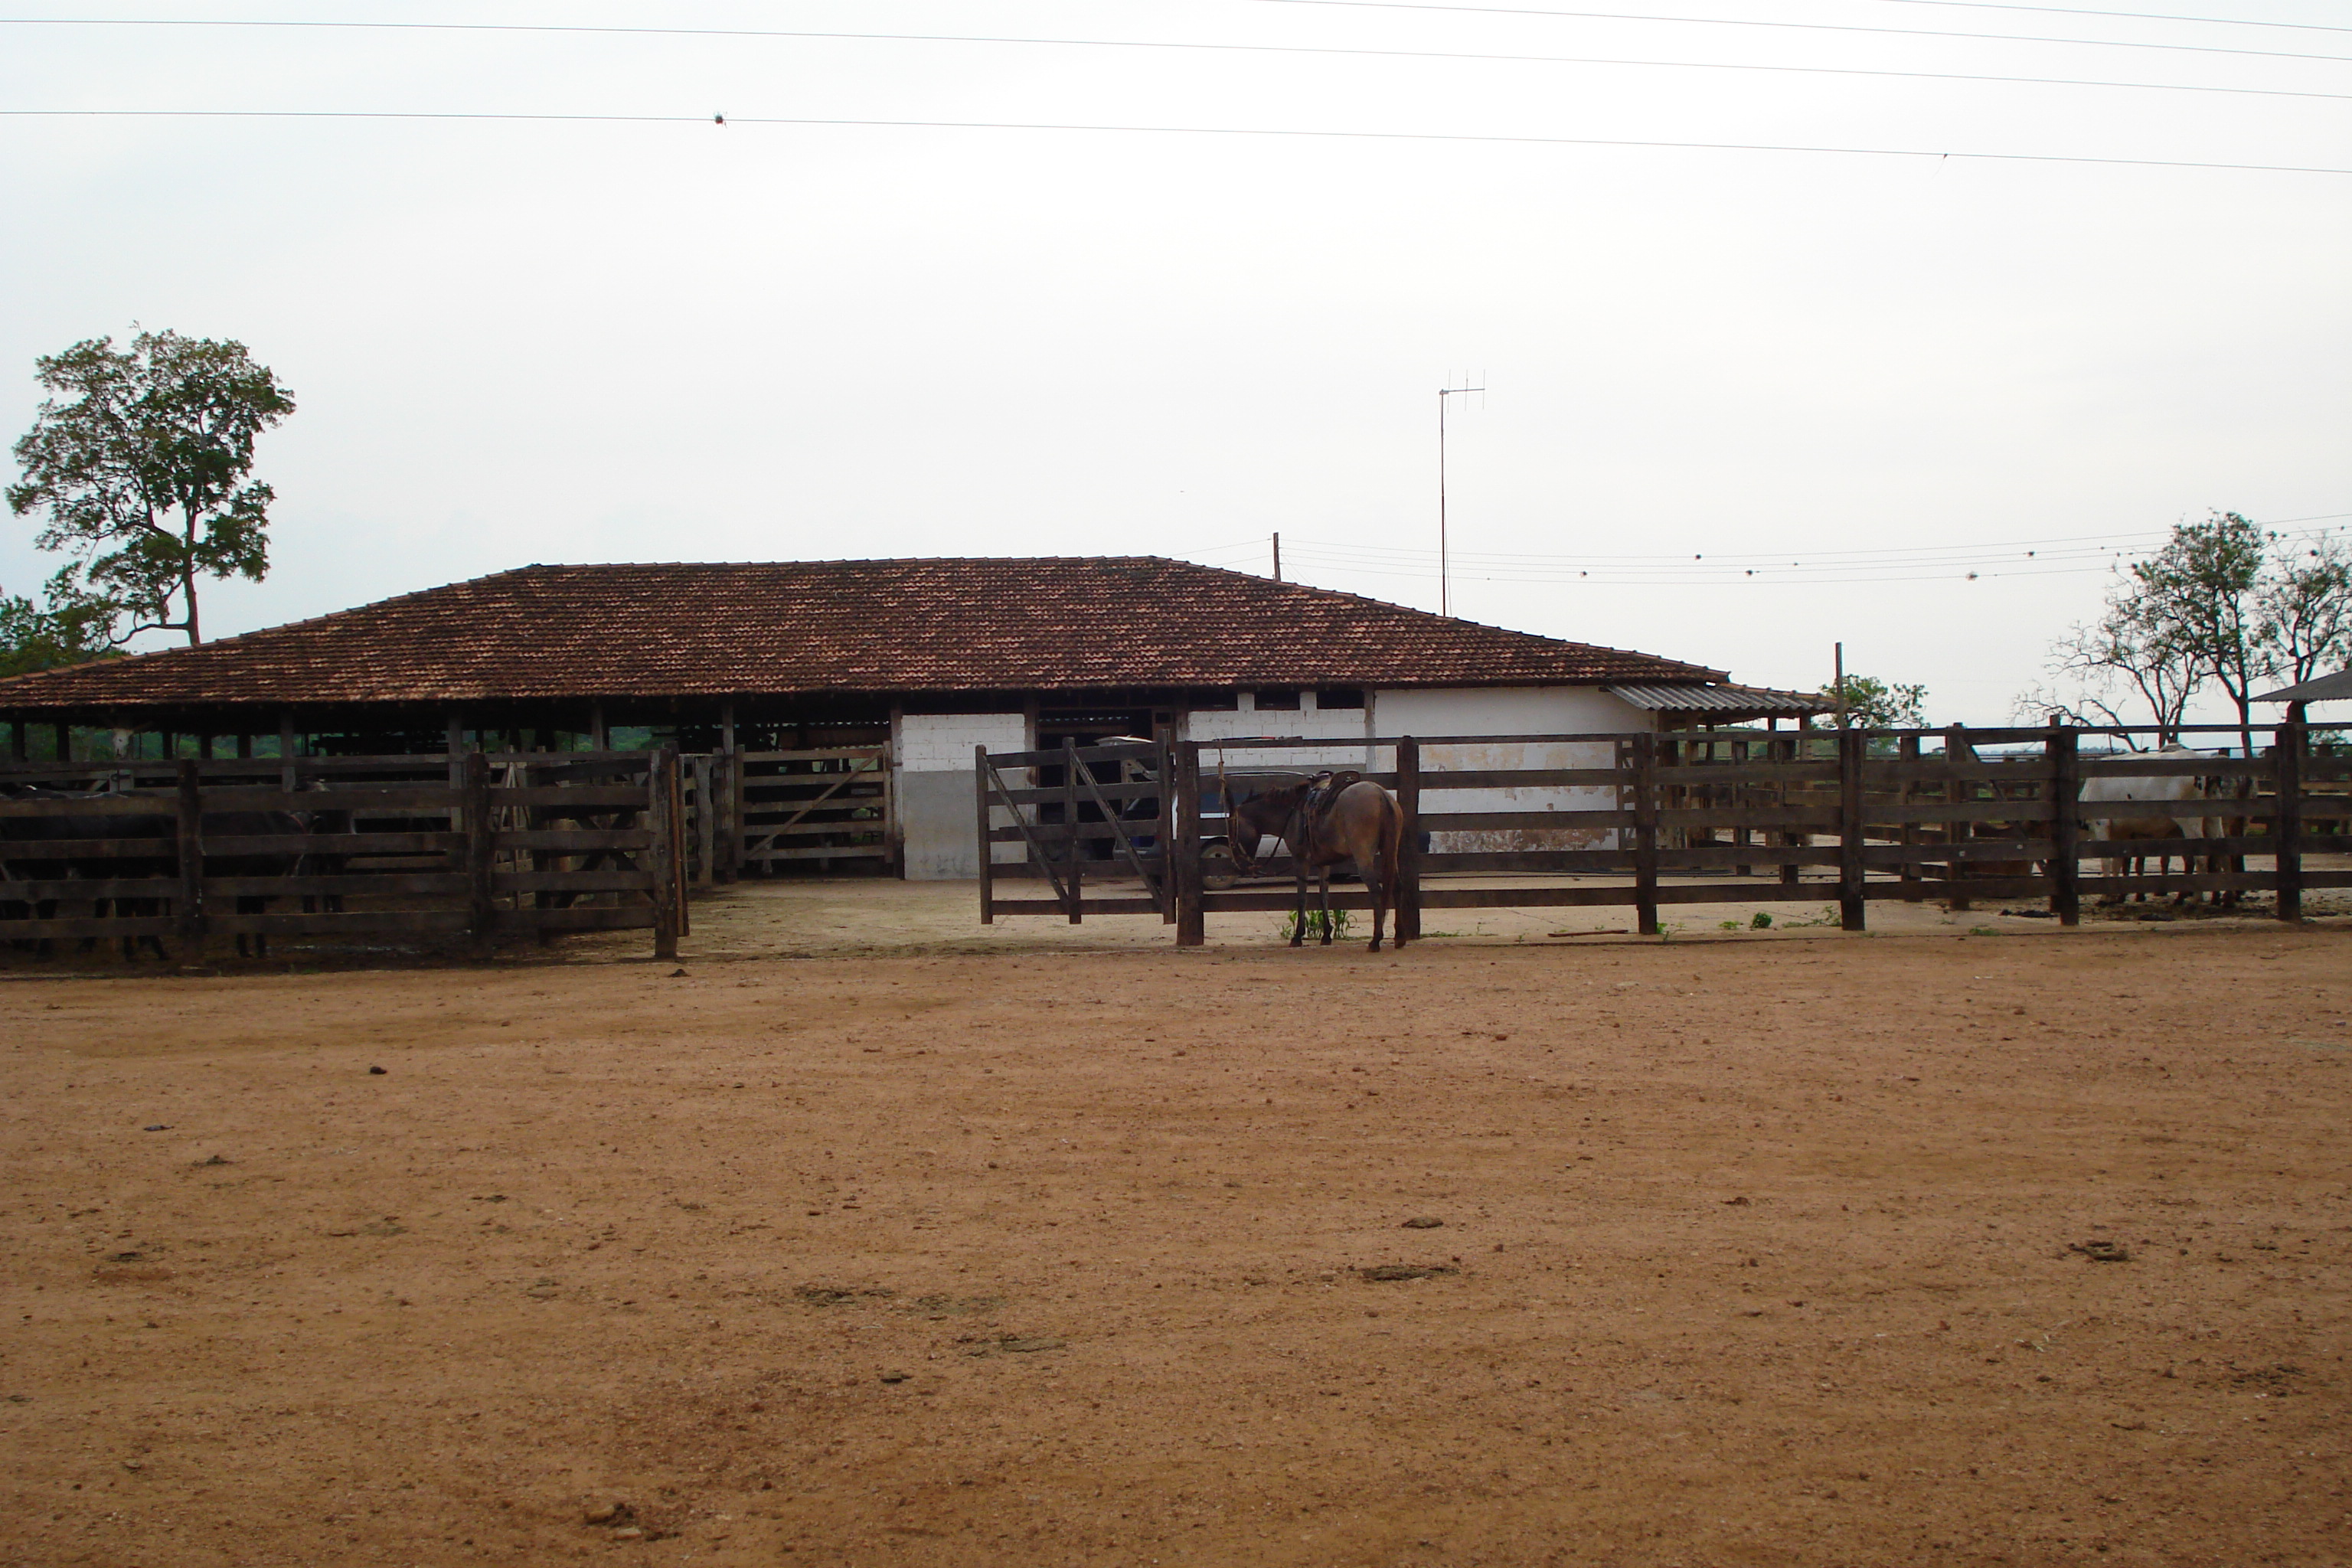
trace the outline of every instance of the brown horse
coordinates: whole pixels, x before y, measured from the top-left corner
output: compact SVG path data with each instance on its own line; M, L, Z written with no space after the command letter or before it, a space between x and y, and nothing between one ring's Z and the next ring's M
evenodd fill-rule
M1373 922L1370 952L1381 951L1385 919L1396 901L1404 813L1394 795L1375 783L1341 776L1327 780L1308 780L1263 792L1243 802L1229 803L1231 847L1237 860L1246 867L1263 838L1277 836L1292 847L1297 873L1297 907L1289 945L1301 946L1306 927L1307 875L1317 872L1323 916L1322 945L1331 943L1329 879L1331 868L1352 860L1372 899ZM1401 948L1405 941L1400 931L1391 946Z

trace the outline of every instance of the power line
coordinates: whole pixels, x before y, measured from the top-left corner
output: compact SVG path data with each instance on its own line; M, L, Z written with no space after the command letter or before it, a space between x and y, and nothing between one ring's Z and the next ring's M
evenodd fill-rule
M1472 581L1594 586L1830 585L1850 584L1963 581L2105 573L2154 547L2163 535L2149 530L2131 532L1962 545L1837 551L1675 556L1556 556L1456 552L1456 575ZM1294 538L1292 553L1298 562L1339 574L1428 580L1433 572L1431 552L1404 547L1361 546ZM2352 531L2342 525L2286 531L2282 538L2299 542ZM2352 513L2276 521L2265 526L2332 521Z
M1728 566L1786 562L1793 557L1818 564L1933 563L1988 557L1988 552L2069 553L2105 552L2125 548L2131 542L2166 538L2163 531L2143 529L2111 533L1980 542L1942 545L1649 554L1497 552L1454 552L1457 559L1493 565L1561 567L1672 565L1701 560ZM1323 541L1295 535L1309 549L1334 554L1378 558L1427 560L1433 552L1422 547L1369 545ZM2299 523L2331 522L2352 517L2347 513L2269 521L2257 526L2282 528ZM2305 529L2288 537L2314 537L2344 531L2339 528Z
M1066 122L705 115L391 110L0 109L0 118L103 118L225 119L473 122L754 125L826 129L971 130L1574 147L1683 151L1778 153L1950 161L2016 163L2329 175L2352 175L2352 167L2291 165L2069 154L1796 144L1473 133Z
M538 24L293 20L100 18L0 18L0 26L448 32L452 33L787 39L808 41L898 42L1247 54L1752 72L1994 84L2172 91L2347 100L2352 94L2248 87L1762 63L1320 46L979 35L877 33L840 31Z
M1848 33L1898 37L2009 42L2329 61L2352 64L2352 58L2285 51L2242 49L2213 46L2112 39L2065 38L2039 36L2003 35L1763 19L1681 16L1547 9L1482 5L1476 5L1433 4L1429 0L1255 0L1261 4L1542 17Z
M2344 33L2352 32L2352 27L2260 19L2210 17L2000 3L2000 0L1887 0L1887 3L2138 20L2213 26L2241 26Z

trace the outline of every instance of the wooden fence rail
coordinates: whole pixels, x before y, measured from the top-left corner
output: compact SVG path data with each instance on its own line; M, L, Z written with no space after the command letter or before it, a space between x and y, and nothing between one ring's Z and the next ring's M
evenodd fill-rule
M679 759L668 751L651 753L529 753L355 759L192 759L104 767L13 766L0 773L0 940L22 946L121 938L127 953L168 939L191 961L215 938L257 939L466 938L477 944L568 931L652 929L658 955L673 956L687 917L678 872L685 864Z
M2084 898L2273 892L2279 919L2298 920L2307 889L2352 886L2352 868L2311 867L2311 856L2352 854L2352 759L2312 757L2305 727L2291 723L2265 732L2266 752L2253 757L2084 752L2084 739L2126 733L2062 729L1763 735L1724 762L1722 736L1658 733L1391 738L1347 744L1285 739L975 754L983 921L1003 914L1159 913L1174 923L1179 946L1201 943L1207 913L1290 909L1294 889L1231 887L1221 778L1253 750L1348 752L1394 763L1364 774L1394 788L1409 816L1398 900L1399 934L1414 937L1427 909L1632 905L1640 931L1654 934L1664 905L1832 901L1846 930L1864 930L1871 901L2037 900L2061 924L2077 924ZM1539 748L1585 747L1612 765L1512 769L1444 766L1451 749L1504 742ZM2117 802L2084 798L2095 780L2200 780L2192 799ZM1000 896L1000 882L1045 881L1052 896ZM1087 879L1109 876L1142 889L1090 896ZM1334 890L1334 908L1369 909L1366 892ZM1466 877L1555 879L1508 886L1464 884ZM2031 744L2029 753L1983 758L1977 746ZM991 863L998 845L1019 845L1019 864ZM1276 856L1261 867L1287 877L1291 862Z

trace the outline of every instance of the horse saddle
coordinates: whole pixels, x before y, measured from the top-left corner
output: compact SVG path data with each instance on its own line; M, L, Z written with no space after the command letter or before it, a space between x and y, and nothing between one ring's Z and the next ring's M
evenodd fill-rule
M1358 770L1326 771L1314 774L1302 799L1302 810L1310 829L1346 789L1361 781L1362 775Z

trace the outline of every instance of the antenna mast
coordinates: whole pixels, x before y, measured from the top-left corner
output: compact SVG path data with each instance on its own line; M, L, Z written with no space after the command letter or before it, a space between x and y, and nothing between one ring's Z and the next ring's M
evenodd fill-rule
M1446 421L1447 399L1453 395L1469 393L1484 394L1486 387L1466 385L1441 387L1438 391L1438 427L1441 615L1450 615L1450 580L1447 525L1446 468Z

